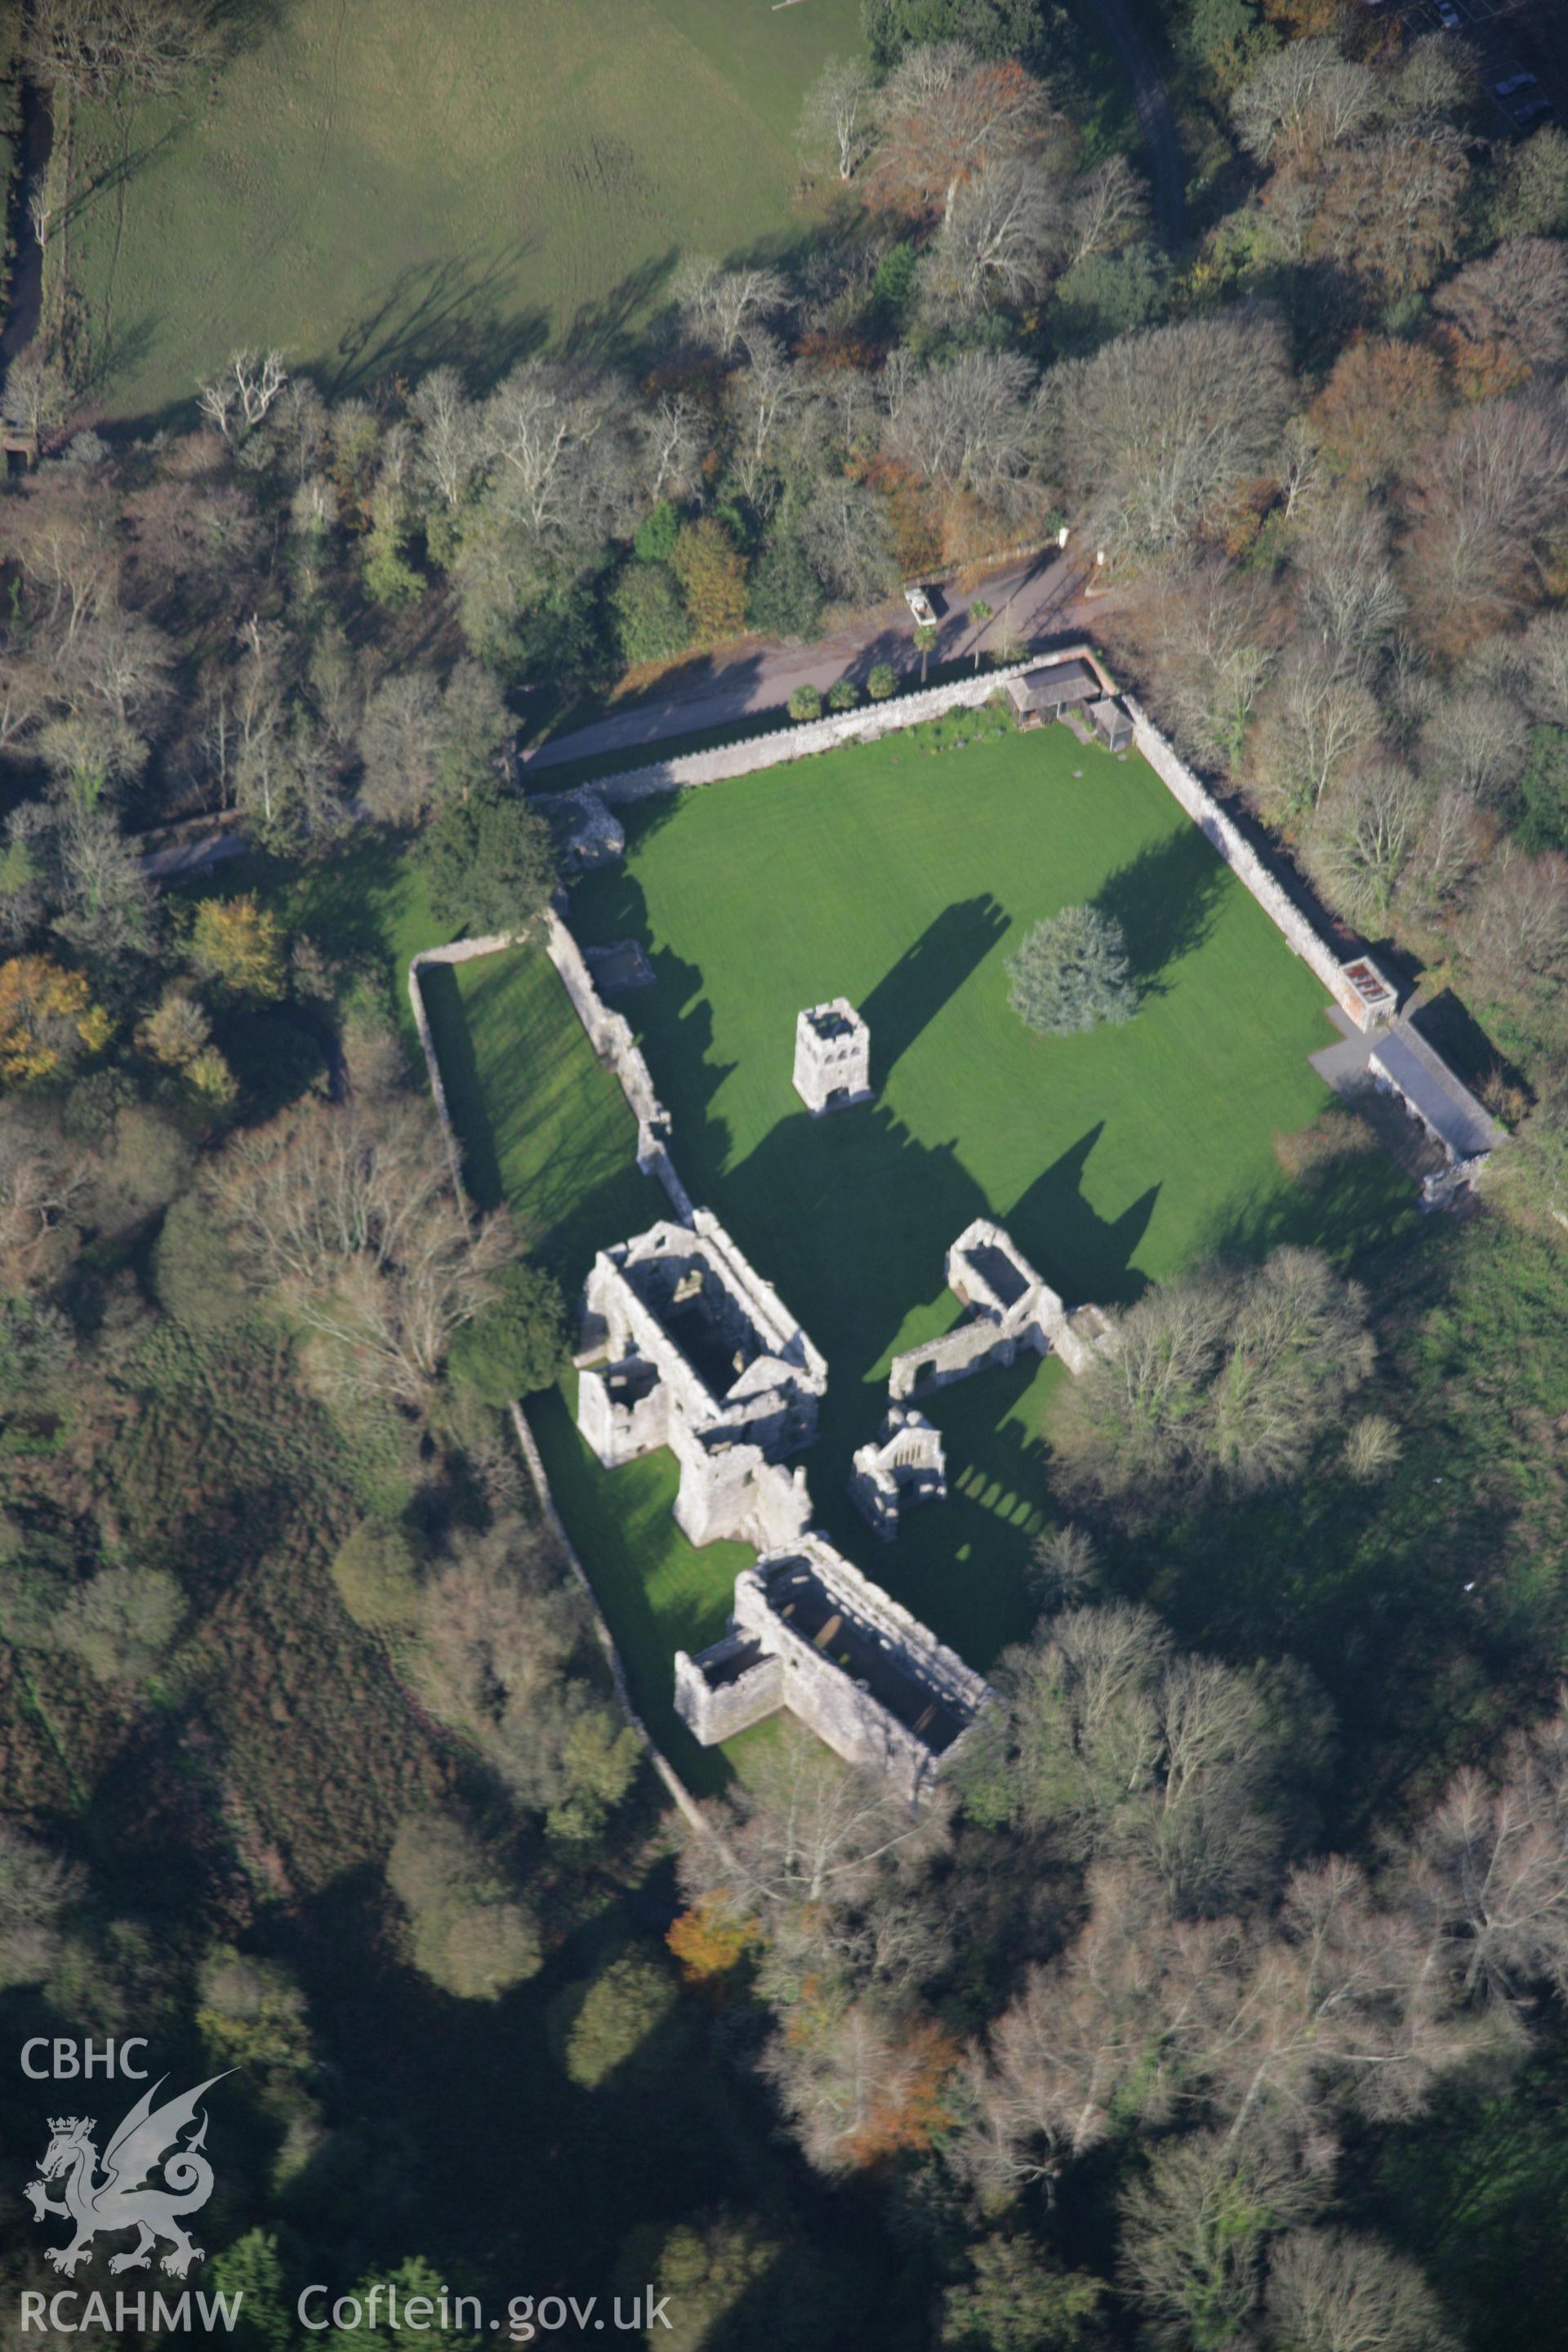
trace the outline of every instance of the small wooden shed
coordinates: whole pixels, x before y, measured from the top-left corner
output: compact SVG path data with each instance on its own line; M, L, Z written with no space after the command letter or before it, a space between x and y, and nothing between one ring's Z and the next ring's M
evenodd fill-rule
M1091 666L1080 657L1044 666L1009 681L1006 690L1020 718L1025 722L1055 719L1065 707L1093 701L1101 696L1101 685Z
M1121 752L1132 743L1134 733L1133 723L1118 699L1111 697L1105 697L1090 704L1089 715L1100 738L1112 752Z

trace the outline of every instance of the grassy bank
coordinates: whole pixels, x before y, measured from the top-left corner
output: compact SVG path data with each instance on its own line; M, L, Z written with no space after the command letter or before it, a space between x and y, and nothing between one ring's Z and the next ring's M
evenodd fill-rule
M736 254L786 243L803 228L794 136L802 94L827 54L858 47L858 0L824 0L776 12L758 0L296 0L267 18L211 92L142 109L123 124L106 110L79 117L76 184L93 191L72 228L71 270L110 415L159 414L190 403L196 382L238 344L279 344L334 396L452 359L489 375L555 338L587 354L612 356L660 297L680 251L722 244Z

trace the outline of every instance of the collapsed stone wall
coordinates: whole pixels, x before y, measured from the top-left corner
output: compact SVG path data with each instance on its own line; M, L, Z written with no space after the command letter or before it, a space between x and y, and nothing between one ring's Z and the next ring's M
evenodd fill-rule
M889 1369L889 1395L891 1402L900 1402L962 1381L985 1365L1011 1366L1022 1344L1043 1355L1047 1349L1043 1333L1033 1324L1021 1333L1005 1331L996 1322L978 1317L924 1344L893 1357Z
M625 1016L605 1005L575 938L552 908L546 916L545 949L595 1050L613 1071L637 1122L637 1162L641 1171L658 1178L681 1223L691 1223L693 1204L676 1171L669 1150L670 1118L657 1096L650 1071Z

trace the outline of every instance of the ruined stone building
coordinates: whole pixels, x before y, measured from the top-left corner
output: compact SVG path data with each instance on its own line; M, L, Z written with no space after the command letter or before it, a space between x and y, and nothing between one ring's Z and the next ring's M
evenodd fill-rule
M858 1448L853 1456L849 1490L851 1498L877 1534L886 1542L897 1536L903 1512L922 1503L946 1499L945 1455L939 1430L914 1408L894 1405L884 1419L879 1441Z
M696 1656L676 1653L676 1708L702 1745L715 1744L786 1707L847 1762L889 1774L913 1801L952 1756L991 1694L984 1680L816 1532L765 1555L737 1578L731 1623L724 1638Z
M990 1364L1011 1365L1022 1347L1039 1354L1058 1353L1075 1375L1085 1370L1094 1351L1110 1344L1114 1334L1109 1319L1098 1307L1085 1306L1070 1313L1001 1227L987 1220L975 1218L948 1251L945 1263L947 1285L967 1311L964 1320L949 1332L894 1358L889 1372L889 1397L895 1401L943 1387Z
M793 1079L795 1088L814 1116L872 1100L869 1031L846 998L838 997L802 1011L797 1018Z
M668 1222L598 1255L585 1287L577 1424L602 1464L611 1469L662 1445L672 1449L681 1468L675 1518L694 1544L735 1536L766 1549L798 1535L810 1517L803 1475L780 1468L781 1460L814 1440L826 1378L826 1361L773 1291L755 1272L710 1212L698 1209L690 1227Z

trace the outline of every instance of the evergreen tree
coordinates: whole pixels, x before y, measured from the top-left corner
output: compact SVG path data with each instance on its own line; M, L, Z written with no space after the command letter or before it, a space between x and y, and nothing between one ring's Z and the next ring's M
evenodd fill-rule
M1122 1025L1134 1015L1139 999L1131 976L1123 935L1118 923L1089 906L1074 906L1037 925L1016 955L1007 961L1011 1004L1026 1024L1041 1034L1071 1034L1104 1024Z
M418 850L433 910L439 921L456 930L480 936L521 930L542 912L555 884L555 863L547 824L524 800L489 779L441 812L425 835Z

